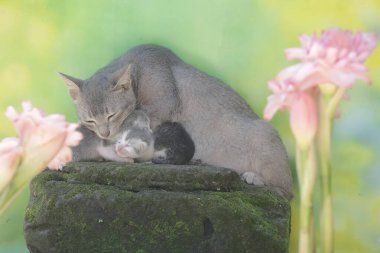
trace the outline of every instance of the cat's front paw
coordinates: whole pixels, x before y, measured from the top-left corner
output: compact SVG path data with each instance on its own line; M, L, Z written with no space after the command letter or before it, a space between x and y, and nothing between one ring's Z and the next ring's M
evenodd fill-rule
M259 186L264 186L264 183L261 177L259 176L254 172L245 172L240 175L240 176L242 180L248 184Z

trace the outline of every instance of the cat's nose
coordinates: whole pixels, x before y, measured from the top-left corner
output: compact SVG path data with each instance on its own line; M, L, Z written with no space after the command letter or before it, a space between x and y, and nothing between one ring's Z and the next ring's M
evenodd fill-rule
M110 133L110 130L108 129L103 129L100 131L99 132L101 138L105 138L109 137Z

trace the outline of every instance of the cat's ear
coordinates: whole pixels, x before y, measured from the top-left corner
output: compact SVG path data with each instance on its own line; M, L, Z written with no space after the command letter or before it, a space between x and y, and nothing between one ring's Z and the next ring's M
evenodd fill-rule
M135 69L133 64L129 64L127 67L123 68L120 70L115 72L115 77L116 83L113 88L113 90L127 90L131 88L132 88L133 83L135 74L134 68Z
M76 101L78 98L80 94L80 88L83 83L83 80L75 78L65 74L58 72L58 73L60 76L65 82L68 87L70 96L71 96L74 101Z

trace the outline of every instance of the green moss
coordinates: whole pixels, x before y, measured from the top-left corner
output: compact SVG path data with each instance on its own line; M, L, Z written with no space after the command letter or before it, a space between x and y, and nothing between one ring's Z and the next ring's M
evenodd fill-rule
M135 165L127 166L114 163L79 163L71 165L63 172L47 171L35 178L31 185L31 197L25 218L25 237L30 249L49 249L53 252L201 252L209 253L216 252L287 252L290 209L288 202L281 197L264 189L259 189L245 186L234 172L224 169L198 166L192 167L167 167L148 165ZM193 177L195 182L190 182Z
M68 181L80 183L94 183L102 185L109 185L132 191L139 191L145 189L159 189L175 191L203 190L222 191L227 191L243 189L244 185L240 180L238 174L228 169L222 168L217 168L209 166L188 166L184 165L180 166L168 165L138 164L130 164L126 165L118 163L106 162L100 163L87 162L83 163L71 163L65 168L65 172L69 175Z

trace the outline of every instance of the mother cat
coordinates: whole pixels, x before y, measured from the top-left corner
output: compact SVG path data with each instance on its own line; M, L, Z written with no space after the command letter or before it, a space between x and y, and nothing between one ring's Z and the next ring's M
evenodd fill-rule
M61 74L69 88L70 93L76 105L79 118L82 124L97 134L100 138L111 139L117 134L124 119L136 108L143 109L151 119L151 126L153 130L161 123L165 121L173 121L180 122L189 133L195 144L196 150L194 158L212 165L230 168L238 172L248 184L266 185L289 199L292 195L292 181L287 156L283 145L276 131L266 122L260 119L240 96L222 82L198 70L184 62L168 49L154 45L141 45L131 49L126 53L98 71L87 80L82 80Z

